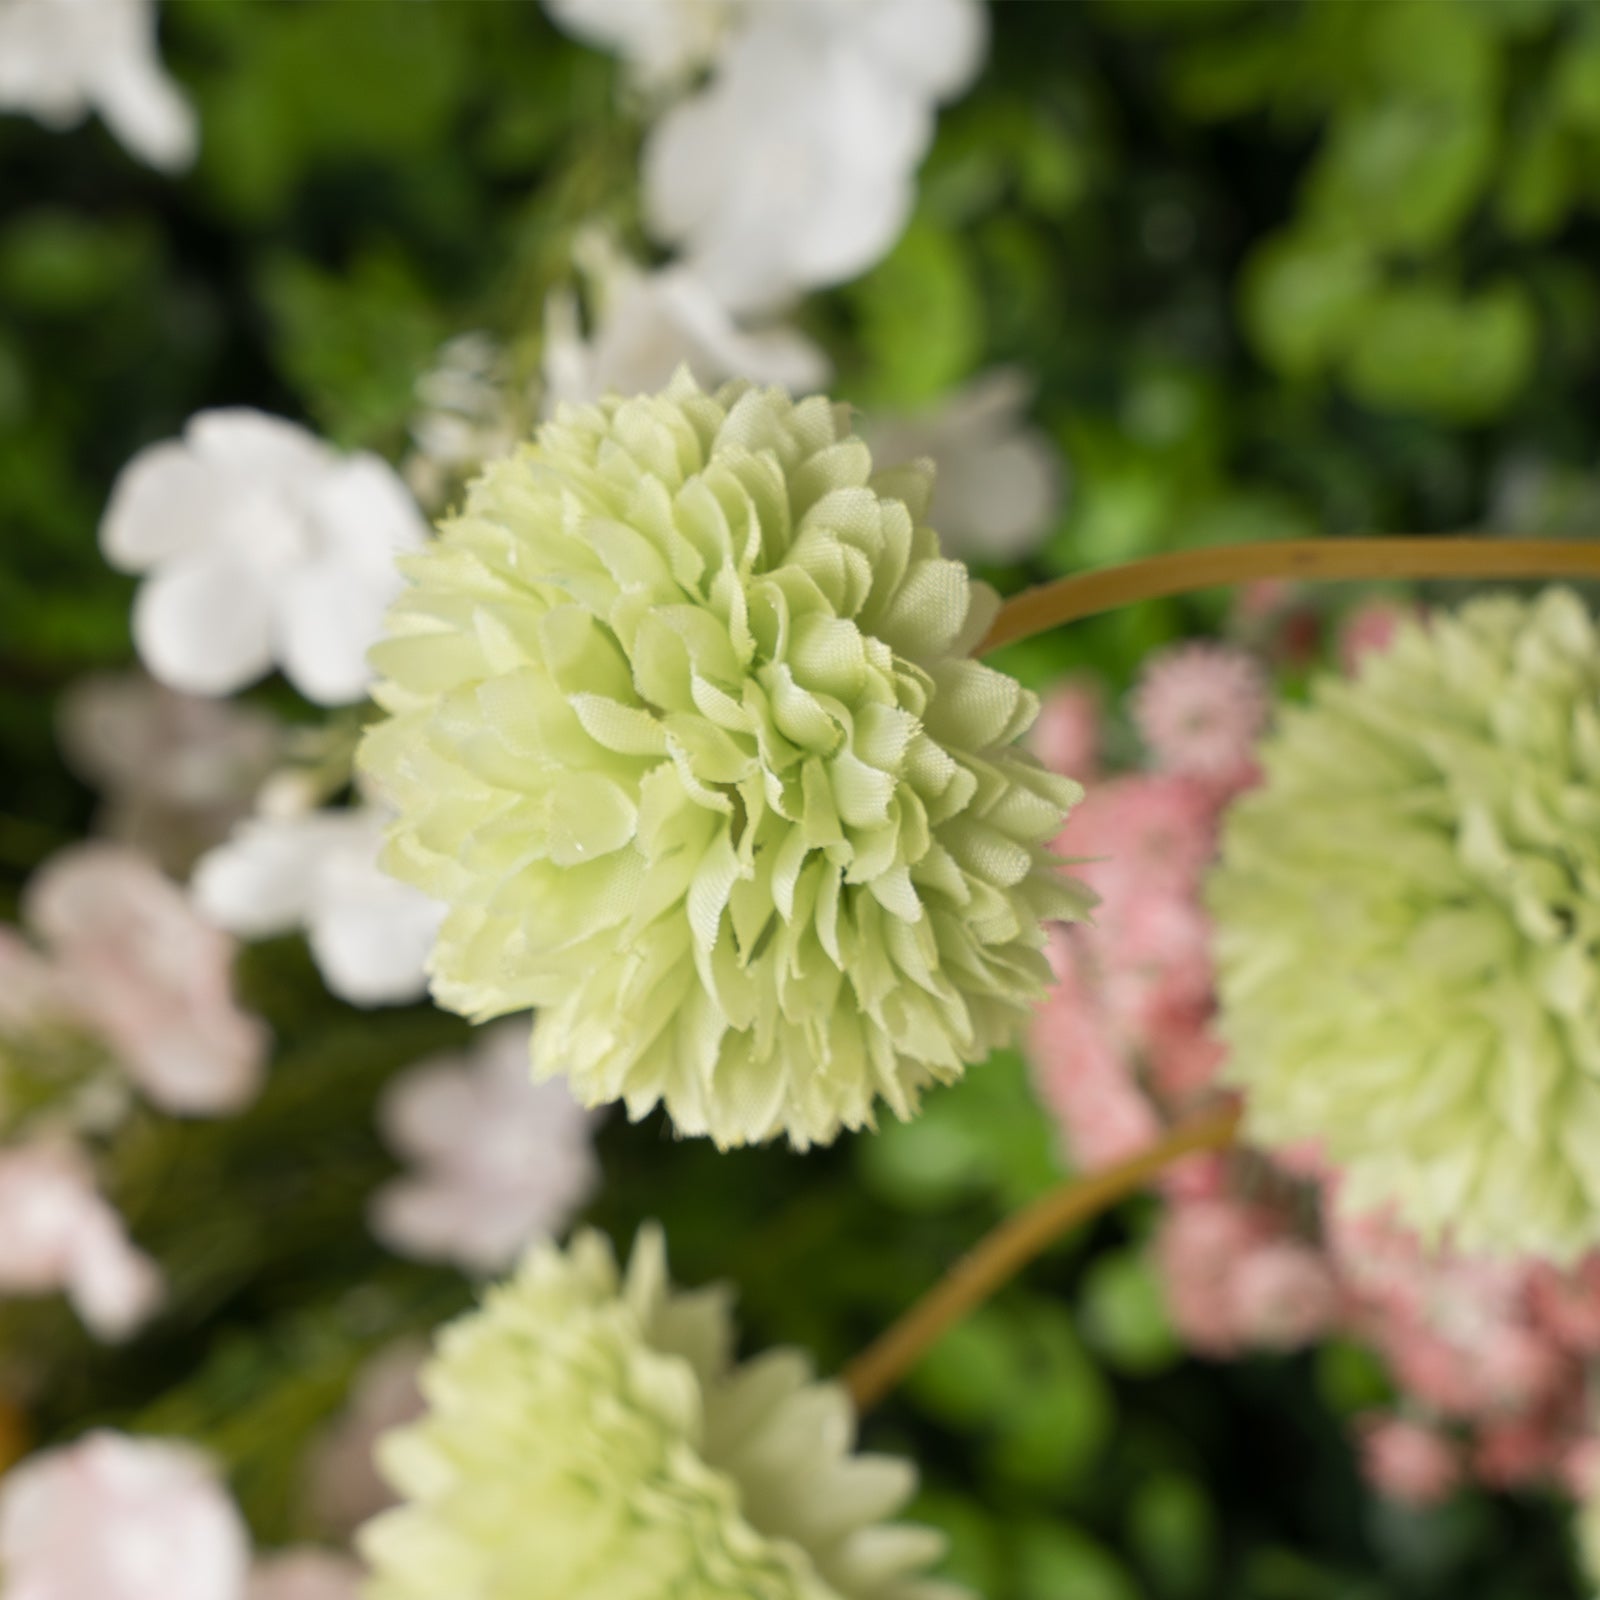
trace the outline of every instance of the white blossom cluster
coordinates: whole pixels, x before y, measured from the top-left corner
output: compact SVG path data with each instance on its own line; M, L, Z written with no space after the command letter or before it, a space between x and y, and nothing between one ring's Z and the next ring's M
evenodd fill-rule
M621 57L633 93L653 119L644 147L642 180L645 226L676 257L648 271L628 260L605 238L586 237L574 254L587 291L588 332L573 289L554 292L545 307L544 406L659 388L683 364L705 385L738 376L802 393L821 387L831 374L825 353L784 319L805 293L851 280L880 262L901 236L914 206L916 171L931 142L937 108L971 84L986 47L986 11L977 0L548 0L545 9L571 34ZM1005 561L1028 553L1055 518L1062 478L1054 448L1022 419L1030 395L1014 374L994 371L918 415L884 419L866 435L888 464L928 455L940 469L933 518L946 549L967 559Z

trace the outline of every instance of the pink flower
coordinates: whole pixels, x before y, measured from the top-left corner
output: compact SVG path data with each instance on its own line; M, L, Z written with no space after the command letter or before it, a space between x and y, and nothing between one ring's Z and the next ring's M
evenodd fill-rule
M416 1377L428 1351L421 1340L403 1340L388 1346L367 1362L357 1375L344 1411L313 1454L309 1475L311 1511L330 1533L345 1536L395 1502L373 1459L373 1447L381 1435L420 1416L425 1408Z
M251 1572L245 1600L358 1600L364 1575L360 1566L348 1556L312 1547L301 1547L258 1559Z
M1289 1239L1275 1239L1247 1251L1234 1262L1231 1277L1235 1324L1244 1340L1254 1346L1280 1350L1298 1349L1332 1330L1341 1307L1337 1283L1324 1260L1311 1246Z
M1572 1268L1564 1270L1543 1264L1533 1267L1530 1283L1530 1293L1535 1315L1552 1336L1575 1352L1585 1355L1600 1355L1600 1255L1591 1254Z
M1387 599L1371 599L1361 603L1343 618L1338 631L1338 655L1341 667L1347 676L1355 676L1365 656L1384 652L1389 648L1396 631L1403 622L1419 619L1422 614L1418 607Z
M1227 631L1254 651L1273 663L1304 664L1314 659L1320 647L1321 619L1307 598L1306 586L1286 579L1266 579L1246 584L1237 592Z
M1226 783L1236 782L1250 764L1254 747L1266 724L1270 697L1264 673L1254 657L1233 646L1193 641L1161 652L1146 664L1132 699L1133 717L1159 769Z
M1592 1499L1600 1489L1600 1438L1590 1436L1577 1440L1564 1454L1559 1470L1559 1477L1567 1492L1576 1500L1585 1501Z
M1090 1170L1119 1162L1145 1148L1160 1135L1161 1120L1136 1083L1105 1022L1090 998L1065 983L1040 1009L1032 1026L1030 1051L1035 1082L1041 1098L1056 1117L1077 1165Z
M1478 1476L1490 1487L1503 1490L1532 1486L1559 1474L1565 1453L1561 1437L1541 1418L1516 1418L1486 1426L1480 1432L1473 1454L1473 1466Z
M108 843L89 843L60 852L35 874L24 897L27 919L49 947L79 1014L113 1049L130 1077L156 1106L176 1114L217 1115L242 1109L259 1091L268 1040L261 1022L237 1009L230 986L234 941L198 917L184 894L136 851Z
M1261 1215L1231 1199L1217 1198L1170 1204L1157 1237L1156 1260L1171 1315L1186 1344L1204 1355L1227 1356L1237 1353L1247 1337L1240 1325L1232 1273L1237 1262L1272 1236Z
M241 1518L204 1457L186 1445L95 1431L73 1445L27 1458L0 1482L0 1565L4 1566L6 1600L243 1600L250 1544Z
M1150 1081L1164 1104L1177 1107L1191 1103L1214 1086L1228 1050L1212 1029L1213 1008L1210 995L1198 1002L1184 993L1186 985L1177 983L1155 997L1143 1016L1142 1040Z
M510 1265L530 1239L559 1232L593 1192L599 1174L592 1147L593 1115L579 1105L560 1079L536 1085L530 1079L527 1023L513 1021L484 1032L469 1057L442 1057L409 1070L389 1087L379 1110L386 1140L421 1170L384 1187L375 1195L370 1216L377 1237L398 1253L424 1259L451 1260L474 1272L492 1273Z
M284 733L274 719L255 709L230 702L179 694L138 673L95 675L76 682L59 703L58 727L64 754L77 772L107 796L107 809L99 824L103 831L150 854L169 870L185 873L200 852L225 838L232 824L243 816L283 750Z
M1043 695L1040 711L1028 737L1033 753L1045 767L1085 783L1098 776L1101 741L1101 694L1093 683L1067 680Z
M1193 897L1215 850L1216 803L1207 787L1181 775L1125 775L1095 786L1071 814L1055 845L1065 856L1088 858L1074 871L1109 903L1125 903L1157 889Z
M1420 1423L1392 1416L1370 1415L1358 1423L1363 1468L1370 1481L1384 1494L1401 1503L1418 1506L1436 1504L1452 1493L1462 1479L1459 1452L1445 1435Z
M70 987L58 969L11 928L0 926L0 1033L18 1034L61 1025L73 1026L78 1022Z
M76 1149L62 1144L40 1143L0 1151L0 1295L39 1295L63 1290L90 1330L104 1340L126 1337L155 1310L162 1297L162 1281L156 1265L130 1244L118 1213L97 1193L89 1163Z

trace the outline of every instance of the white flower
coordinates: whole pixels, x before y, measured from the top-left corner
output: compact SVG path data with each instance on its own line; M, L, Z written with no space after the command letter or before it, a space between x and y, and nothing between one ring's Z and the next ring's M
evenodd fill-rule
M251 1571L246 1600L358 1600L363 1579L362 1568L348 1556L312 1547L303 1547L280 1552L258 1559Z
M27 112L51 128L65 129L96 110L127 150L150 165L172 172L192 165L198 144L194 111L161 66L156 50L154 0L0 0L0 111Z
M976 0L814 0L793 4L772 2L754 7L708 88L672 109L651 132L644 156L645 214L655 236L683 250L687 264L735 316L771 309L804 291L853 278L886 254L904 227L914 199L914 172L932 137L934 104L964 86L977 67L984 46L984 13Z
M57 728L63 752L76 772L106 795L107 807L96 828L146 851L170 869L186 869L198 852L220 841L247 810L258 787L283 755L284 730L272 717L250 706L180 694L136 672L94 675L74 682L58 703Z
M489 460L508 452L525 434L533 416L533 385L515 385L507 354L487 333L468 332L450 340L439 350L433 367L417 380L414 392L420 408L409 424L413 447L402 465L403 477L421 503L435 510L442 508L461 483Z
M424 1406L417 1375L429 1352L424 1340L407 1338L388 1345L369 1360L355 1377L346 1407L313 1454L308 1475L310 1510L324 1530L344 1537L394 1502L396 1497L380 1476L374 1457L374 1446L381 1435L422 1415Z
M595 314L589 339L583 338L576 297L569 292L552 293L545 306L545 372L547 413L561 402L589 402L611 392L629 395L664 389L680 366L687 366L704 387L737 377L803 394L826 382L831 367L820 349L797 331L781 327L741 331L705 283L683 268L667 268L647 273L602 246L591 248L591 293Z
M305 696L328 706L361 700L369 682L365 651L381 635L383 612L401 586L394 556L424 543L427 529L410 494L388 464L368 452L344 458L294 423L244 408L203 412L191 419L183 438L149 446L122 469L99 532L106 559L123 570L150 573L135 600L134 640L147 669L171 687L197 694L226 695L266 674L276 662Z
M1015 369L997 369L981 375L930 412L902 417L864 418L861 429L877 461L890 468L923 456L934 460L936 471L929 517L946 551L969 561L1011 562L1030 553L1053 522L1062 498L1062 477L1060 459L1047 437L1022 419L1032 393L1027 379Z
M242 938L259 939L305 927L316 963L331 992L355 1005L368 1006L410 1002L427 992L426 965L442 915L442 906L382 872L376 862L389 816L376 806L364 804L352 808L323 810L299 816L252 818L239 826L230 841L207 854L198 865L190 889L203 914Z
M740 0L545 0L545 9L563 29L585 42L618 54L627 64L634 82L647 93L669 89L683 82L714 59Z
M31 1296L63 1291L90 1331L103 1340L125 1338L156 1309L163 1295L162 1278L154 1263L130 1243L117 1211L97 1192L89 1161L75 1146L45 1141L0 1151L0 1296Z
M242 1600L249 1558L248 1538L242 1519L204 1455L188 1445L97 1430L74 1444L29 1457L0 1480L0 1566L5 1571L5 1600Z
M141 854L121 845L92 841L58 853L34 874L25 895L25 918L53 955L61 990L70 997L73 1010L113 1050L126 1073L153 1104L174 1114L212 1116L239 1111L256 1097L261 1083L269 1038L262 1023L235 1006L231 984L234 941L196 915L186 895Z
M599 1175L592 1147L593 1114L578 1105L561 1079L534 1085L529 1074L529 1025L515 1020L484 1031L469 1057L440 1057L415 1066L389 1086L380 1107L380 1123L389 1146L416 1163L419 1171L386 1186L373 1198L372 1225L379 1238L398 1253L423 1259L452 1261L471 1271L488 1274L508 1268L533 1238L558 1234L593 1192Z

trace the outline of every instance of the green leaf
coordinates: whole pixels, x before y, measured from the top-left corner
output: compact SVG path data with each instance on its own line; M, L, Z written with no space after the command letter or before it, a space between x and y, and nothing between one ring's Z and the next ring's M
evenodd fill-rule
M1532 375L1538 340L1538 324L1527 293L1519 284L1505 282L1474 295L1464 296L1437 282L1396 285L1373 297L1344 371L1351 392L1374 408L1433 415L1461 422L1480 422L1503 412Z
M1366 242L1356 237L1287 232L1271 240L1256 252L1243 274L1241 311L1248 332L1267 360L1286 375L1299 377L1319 373L1338 359L1352 339L1378 286L1378 266Z
M1182 1355L1168 1315L1161 1287L1144 1249L1131 1249L1100 1257L1089 1270L1081 1294L1083 1334L1090 1345L1116 1367L1135 1376L1148 1376L1171 1367Z
M1140 1590L1124 1566L1103 1546L1085 1532L1066 1524L1033 1522L1020 1529L1015 1555L1018 1577L1016 1593L1019 1600L1140 1600Z
M980 358L984 336L984 309L967 247L958 235L922 218L914 221L882 264L846 292L857 312L864 366L855 386L862 403L907 407L932 401L967 375Z

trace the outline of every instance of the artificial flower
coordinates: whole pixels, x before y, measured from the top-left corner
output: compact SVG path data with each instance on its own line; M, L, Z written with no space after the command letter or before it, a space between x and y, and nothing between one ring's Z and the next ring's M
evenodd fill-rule
M1230 1047L1229 1076L1247 1091L1247 1133L1270 1146L1316 1137L1347 1179L1341 1196L1356 1211L1387 1206L1431 1241L1448 1240L1465 1252L1531 1253L1571 1261L1600 1234L1600 720L1600 638L1575 594L1553 588L1534 600L1485 597L1423 625L1403 623L1386 651L1364 656L1354 681L1320 680L1307 706L1286 708L1261 754L1267 781L1232 806L1208 899L1217 923L1222 1035Z
M657 238L682 250L684 262L734 316L771 311L804 291L851 279L882 257L900 235L913 207L915 170L931 140L935 103L960 91L975 71L984 49L984 14L975 0L809 0L805 3L751 6L706 88L671 109L651 130L643 156L646 218Z
M926 474L878 478L842 407L734 385L710 397L682 374L665 394L564 410L527 449L490 467L436 544L407 563L411 582L375 655L388 720L369 731L360 760L400 814L385 859L392 871L450 906L432 961L435 998L477 1019L542 1006L532 1054L539 1078L565 1071L585 1105L623 1099L634 1118L663 1102L679 1128L730 1146L785 1134L800 1148L870 1122L878 1098L908 1117L925 1085L949 1081L1018 1031L1047 978L1045 921L1082 914L1088 894L1060 872L1046 845L1080 791L1016 747L1038 705L1014 680L969 658L996 606L925 525Z
M0 1559L7 1600L243 1600L250 1548L244 1523L208 1460L187 1444L97 1430L73 1444L30 1456L0 1479Z
M1448 1497L1462 1480L1462 1464L1458 1447L1438 1429L1407 1418L1377 1414L1361 1418L1360 1436L1362 1465L1367 1476L1382 1493L1400 1503L1417 1506L1433 1505Z
M1192 642L1160 652L1145 665L1132 698L1132 715L1146 746L1158 768L1240 787L1268 718L1269 697L1266 679L1254 655L1233 646L1208 642Z
M140 853L121 845L93 841L63 850L44 864L31 879L23 901L26 920L48 949L74 1015L109 1047L128 1076L153 1105L176 1115L217 1116L239 1111L254 1099L262 1083L269 1040L261 1020L239 1010L232 992L233 940L197 915L187 896Z
M64 754L81 777L103 792L106 804L98 825L100 830L151 855L169 870L185 871L200 852L221 841L249 808L254 795L283 754L285 734L281 724L261 710L225 701L180 694L138 673L96 674L75 682L61 698L56 724Z
M715 59L742 0L545 0L545 9L562 28L588 44L613 51L625 61L634 82L645 92L656 93L678 87Z
M998 369L979 376L931 410L906 416L873 418L863 430L876 459L888 467L926 456L937 469L929 516L949 552L967 561L1001 563L1019 560L1033 551L1056 517L1062 497L1061 459L1046 436L1023 421L1032 390L1022 373L1014 369Z
M190 887L196 903L208 918L241 937L257 940L305 927L316 964L331 992L359 1007L398 1004L420 999L426 990L426 961L438 929L443 908L380 870L378 856L388 816L380 807L365 804L298 814L257 816L239 825L230 839L200 860Z
M481 332L469 332L451 339L439 350L434 365L417 380L414 391L419 407L410 424L412 447L402 466L402 476L422 504L438 510L487 461L509 450L522 434L526 416L531 414L529 396L514 383L507 354L492 338Z
M395 1502L395 1496L380 1475L373 1451L380 1436L422 1415L425 1406L416 1380L429 1351L421 1339L403 1338L387 1345L367 1360L354 1377L345 1406L315 1446L308 1463L306 1509L320 1527L339 1538L348 1538L359 1526Z
M171 688L202 695L226 695L261 677L278 663L298 690L319 704L338 705L363 699L369 679L365 651L380 632L383 612L399 585L394 556L424 543L427 529L405 485L384 461L368 452L342 457L306 430L280 418L243 408L203 412L190 419L183 438L149 446L126 465L116 481L100 530L102 550L114 567L147 575L134 604L134 640L146 669Z
M933 1531L884 1522L910 1498L915 1472L900 1460L854 1454L855 1417L844 1389L815 1379L801 1353L781 1348L736 1365L731 1310L725 1290L679 1291L668 1280L662 1234L642 1231L624 1276L603 1236L583 1230L565 1253L548 1243L532 1250L512 1281L490 1291L483 1307L446 1329L421 1382L430 1407L427 1417L381 1442L380 1461L407 1502L369 1523L357 1541L374 1573L367 1600L434 1600L443 1595L536 1593L548 1600L626 1593L650 1600L958 1600L963 1592L923 1576L944 1543Z
M162 1276L152 1261L130 1243L121 1217L97 1191L91 1166L85 1154L66 1142L42 1140L0 1149L0 1296L33 1296L62 1291L93 1334L110 1342L127 1337L156 1310L164 1295Z
M342 1554L309 1546L280 1551L257 1559L252 1567L243 1600L359 1600L364 1580L362 1569L354 1560Z
M0 112L26 112L53 129L69 128L95 110L128 151L149 165L171 172L190 166L197 150L198 132L194 111L162 66L156 50L155 0L0 0Z
M391 1148L416 1164L414 1170L377 1191L370 1216L377 1237L398 1253L423 1259L452 1261L470 1271L488 1274L509 1267L532 1239L559 1234L597 1186L598 1168L592 1146L593 1118L558 1080L536 1085L528 1081L529 1027L513 1020L486 1030L466 1057L439 1057L410 1068L387 1087L379 1106L380 1125Z
M661 390L684 365L704 386L739 377L801 393L817 389L829 377L829 364L820 349L798 332L778 325L748 331L738 327L707 286L682 266L643 271L600 242L590 242L586 254L592 318L587 338L581 327L577 298L569 291L556 291L546 302L544 370L547 414L560 403L595 401L609 393L634 394Z

